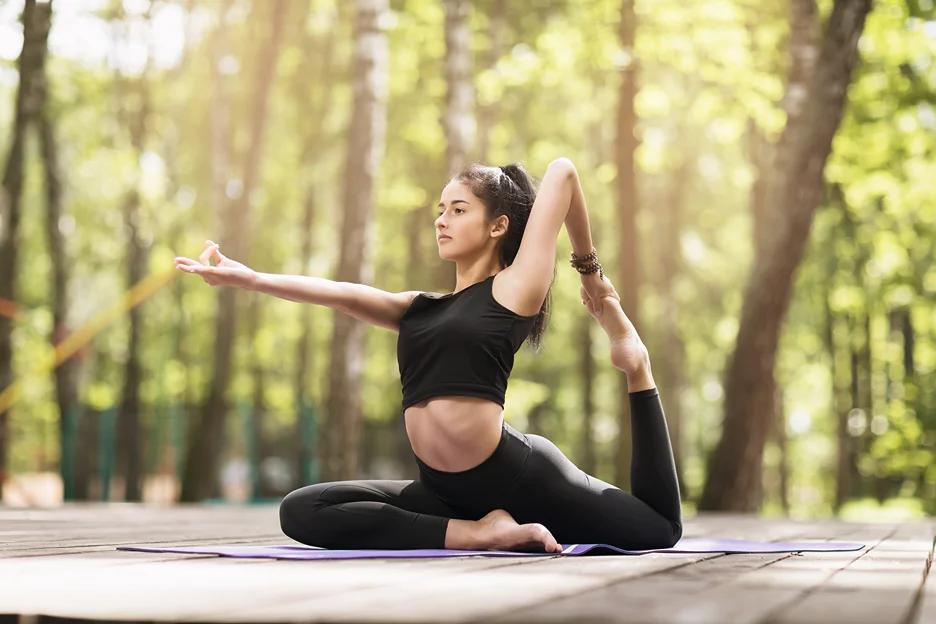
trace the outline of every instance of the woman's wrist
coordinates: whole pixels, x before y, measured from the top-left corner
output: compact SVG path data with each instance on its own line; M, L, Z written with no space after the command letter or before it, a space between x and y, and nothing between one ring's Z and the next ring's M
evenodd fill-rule
M604 276L602 266L598 257L597 251L593 246L587 254L576 254L574 251L571 255L570 262L571 266L577 270L583 278L588 275L598 275L599 281L603 281Z
M262 292L263 282L263 278L264 274L253 270L252 280L248 284L244 286L244 289L251 291Z

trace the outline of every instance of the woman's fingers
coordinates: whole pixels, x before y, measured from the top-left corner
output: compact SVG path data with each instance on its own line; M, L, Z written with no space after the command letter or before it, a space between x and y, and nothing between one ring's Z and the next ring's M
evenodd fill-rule
M190 258L182 257L178 257L174 260L176 267L183 266L205 266L196 260Z
M218 249L218 245L207 241L205 249L199 257L200 263L204 265L210 265L210 259L215 253Z
M227 259L220 251L219 247L216 246L214 249L213 256L216 261L216 265L220 265L223 262L227 260Z

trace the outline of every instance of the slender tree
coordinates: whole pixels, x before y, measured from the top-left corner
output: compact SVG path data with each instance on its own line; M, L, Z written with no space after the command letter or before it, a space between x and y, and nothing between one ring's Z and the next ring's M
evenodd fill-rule
M357 0L354 31L353 106L345 165L340 254L335 280L345 282L370 283L373 272L371 258L372 248L371 221L375 179L384 155L386 127L386 101L388 90L388 47L386 35L379 27L380 16L388 9L388 0ZM327 419L324 440L326 453L323 477L327 480L354 478L358 472L362 421L360 384L364 365L365 328L363 324L335 310L331 352L331 361Z
M469 21L471 5L470 0L444 0L445 17L444 26L445 51L444 70L446 85L446 97L442 120L446 146L445 162L448 176L452 174L469 159L469 155L474 149L477 127L475 115L475 93L473 81L473 54ZM435 281L440 292L450 290L454 282L454 264L442 261L438 265L438 274Z
M675 284L683 269L680 238L687 197L691 189L695 159L688 153L670 175L669 190L658 212L659 221L656 229L660 233L659 255L659 293L662 308L660 318L661 344L662 348L658 368L658 377L661 384L667 390L662 395L666 418L669 425L678 477L682 486L684 433L680 396L684 383L685 350L679 327L679 306L676 300Z
M140 501L142 497L141 408L140 388L142 373L141 355L142 307L136 306L129 311L127 358L124 364L124 380L118 416L117 439L117 474L122 475L125 483L124 501ZM148 249L141 231L144 221L144 210L140 188L141 176L138 169L123 199L122 213L127 236L125 262L127 286L128 290L141 281L145 275L148 258ZM148 71L150 61L148 55L141 75L128 80L120 78L126 88L119 105L128 129L130 147L135 160L138 164L145 148L148 115L151 107ZM150 15L148 10L144 20L148 29Z
M44 101L44 69L48 48L48 37L51 26L51 3L38 3L34 0L26 0L22 14L23 30L23 48L18 61L19 81L16 97L10 148L5 167L0 195L0 301L10 302L16 301L20 227L25 163L25 147L28 129L40 115ZM13 365L12 342L13 319L0 313L0 392L13 384ZM9 410L0 412L0 501L8 462L7 456L10 442L9 425Z
M506 37L507 29L506 16L507 0L494 0L489 17L489 47L485 55L485 69L489 71L494 70L504 53L506 45ZM480 107L478 115L478 158L480 162L487 162L490 148L491 132L500 117L499 110L499 102L494 101Z
M314 230L318 227L316 187L321 183L314 173L320 164L323 147L327 144L324 122L333 107L332 88L335 78L335 28L331 28L320 37L315 37L306 29L306 20L301 20L301 47L305 58L314 59L315 67L311 81L306 72L298 68L292 82L292 92L296 103L297 121L304 133L304 145L302 155L305 185L300 240L301 267L308 267L314 252ZM315 337L311 305L301 311L302 328L297 348L297 361L295 387L297 406L313 405L312 396L309 389L317 370L311 347L314 343ZM303 447L304 435L302 419L304 412L300 411L296 423L296 438L299 442L299 451L297 455L297 475L302 476L316 449ZM339 18L337 11L329 14L329 20L335 25Z
M236 337L238 289L226 288L219 291L218 308L211 383L207 400L188 450L181 497L183 501L195 501L211 496L215 489L217 470L228 405L226 395L231 375L233 342ZM272 4L268 35L259 52L251 110L250 136L242 169L242 191L227 204L223 220L220 243L226 254L243 262L248 263L251 194L257 186L266 130L268 101L281 42L286 10L286 0L277 0Z
M66 225L63 201L63 185L54 117L48 91L48 81L44 66L39 69L37 96L41 100L38 122L41 155L45 180L44 186L46 203L46 238L52 269L52 282L51 305L53 317L53 327L49 341L56 345L69 334L68 317L69 306L68 291L69 275L64 230ZM77 441L67 439L67 420L78 418L78 378L80 370L80 356L76 354L61 362L53 371L59 416L60 472L66 486L64 494L68 498L74 498L75 456L66 452L66 445L77 451ZM52 16L52 1L36 8L51 25ZM69 459L73 461L70 465L65 462Z
M638 91L640 65L635 49L637 18L635 11L635 0L622 0L619 27L619 43L624 53L625 63L621 70L621 79L618 95L616 156L617 173L618 229L618 288L623 308L637 329L641 331L640 299L641 273L637 219L639 205L635 156L638 145L635 99ZM622 376L618 380L618 435L615 456L615 482L625 485L630 482L630 416L628 392L626 378Z

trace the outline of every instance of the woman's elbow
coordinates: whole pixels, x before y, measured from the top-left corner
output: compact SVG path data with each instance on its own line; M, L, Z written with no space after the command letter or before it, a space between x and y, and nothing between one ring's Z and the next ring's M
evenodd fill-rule
M577 173L574 165L570 159L566 157L561 157L551 161L547 167L547 170L554 170L562 172L569 176L573 176Z

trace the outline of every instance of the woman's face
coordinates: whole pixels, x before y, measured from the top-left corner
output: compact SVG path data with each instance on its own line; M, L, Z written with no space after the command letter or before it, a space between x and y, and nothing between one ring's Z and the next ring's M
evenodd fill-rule
M498 238L491 235L496 226L487 221L487 208L469 189L464 183L453 179L443 190L437 211L438 217L435 222L437 242L440 256L443 260L455 261L461 258L470 257L484 251L489 246L493 251Z

